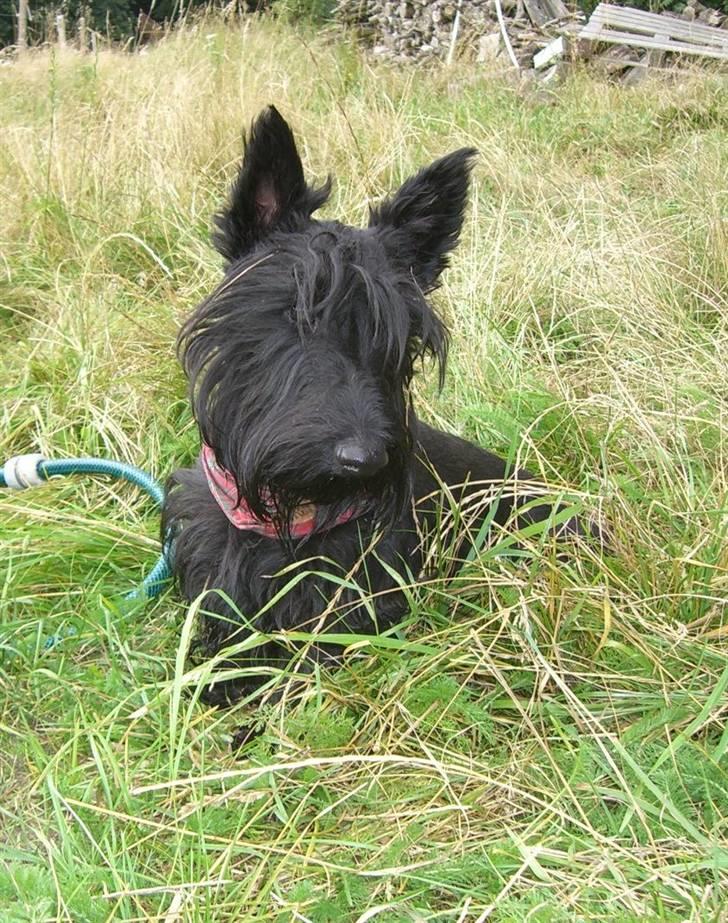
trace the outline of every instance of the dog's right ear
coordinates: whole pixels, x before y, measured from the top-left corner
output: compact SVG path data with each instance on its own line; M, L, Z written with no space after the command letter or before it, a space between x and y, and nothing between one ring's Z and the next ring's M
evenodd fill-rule
M227 204L215 217L216 230L213 234L213 242L217 250L231 263L240 258L275 229L293 228L305 220L326 201L330 192L330 179L320 188L309 187L305 182L302 165L291 129L274 106L269 106L256 119L245 142L243 161L230 193Z
M371 211L369 224L382 234L387 246L408 268L417 282L426 293L436 286L440 275L447 265L449 253L456 247L463 222L470 174L477 151L472 148L463 148L437 160L406 181L396 193Z

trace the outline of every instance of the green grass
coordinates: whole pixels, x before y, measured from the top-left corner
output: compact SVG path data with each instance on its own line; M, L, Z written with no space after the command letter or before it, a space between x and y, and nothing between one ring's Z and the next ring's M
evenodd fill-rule
M517 565L486 554L450 583L438 579L411 591L412 611L398 636L362 640L340 671L310 675L300 699L215 713L190 695L213 666L191 669L185 658L195 619L172 593L142 610L119 602L156 558L157 519L143 498L121 484L65 480L21 495L0 494L0 917L4 921L412 921L716 921L724 919L728 867L728 198L728 94L724 76L697 73L627 91L578 73L547 98L463 63L447 70L399 70L372 64L329 37L303 36L284 25L220 26L212 21L135 57L105 51L96 58L36 56L0 70L0 458L31 450L52 456L99 454L136 463L163 477L199 449L173 347L177 325L219 278L219 263L206 242L211 218L239 155L240 127L271 100L294 122L311 177L337 176L328 213L361 223L370 202L431 158L467 143L481 150L463 240L437 300L453 332L452 362L442 395L431 374L420 379L418 401L425 417L499 452L509 452L612 522L616 554L602 561L586 550L564 564L535 542L533 559ZM236 760L230 752L231 735L255 719L263 732Z

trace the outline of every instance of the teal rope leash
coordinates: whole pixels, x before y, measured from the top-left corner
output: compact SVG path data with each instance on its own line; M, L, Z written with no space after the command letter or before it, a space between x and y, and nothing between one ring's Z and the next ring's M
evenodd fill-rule
M49 460L38 454L18 455L8 460L0 470L0 486L16 490L22 490L40 485L52 477L75 474L104 475L125 480L143 490L151 497L157 507L161 508L164 498L164 491L161 485L144 471L126 463L97 458L73 458L58 460ZM156 597L165 587L171 575L171 542L166 542L158 560L139 586L125 595L126 600L150 599Z

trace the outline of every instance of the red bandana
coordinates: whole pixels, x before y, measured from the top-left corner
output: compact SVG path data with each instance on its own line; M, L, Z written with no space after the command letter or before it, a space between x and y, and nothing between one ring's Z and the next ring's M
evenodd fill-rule
M229 521L238 529L253 531L270 538L278 539L279 535L273 522L269 520L262 520L255 516L244 499L238 497L237 485L230 472L218 464L211 446L203 443L201 454L201 463L211 493ZM313 532L316 524L316 505L307 504L298 508L290 527L290 535L294 538L305 538ZM327 528L331 528L346 523L357 515L357 508L353 505L344 510Z

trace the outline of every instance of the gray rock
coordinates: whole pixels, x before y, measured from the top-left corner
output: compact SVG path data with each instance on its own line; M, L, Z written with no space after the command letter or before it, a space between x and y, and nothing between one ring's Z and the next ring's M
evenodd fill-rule
M494 32L480 37L478 44L477 63L483 63L493 61L499 53L501 41L501 37L500 32Z

